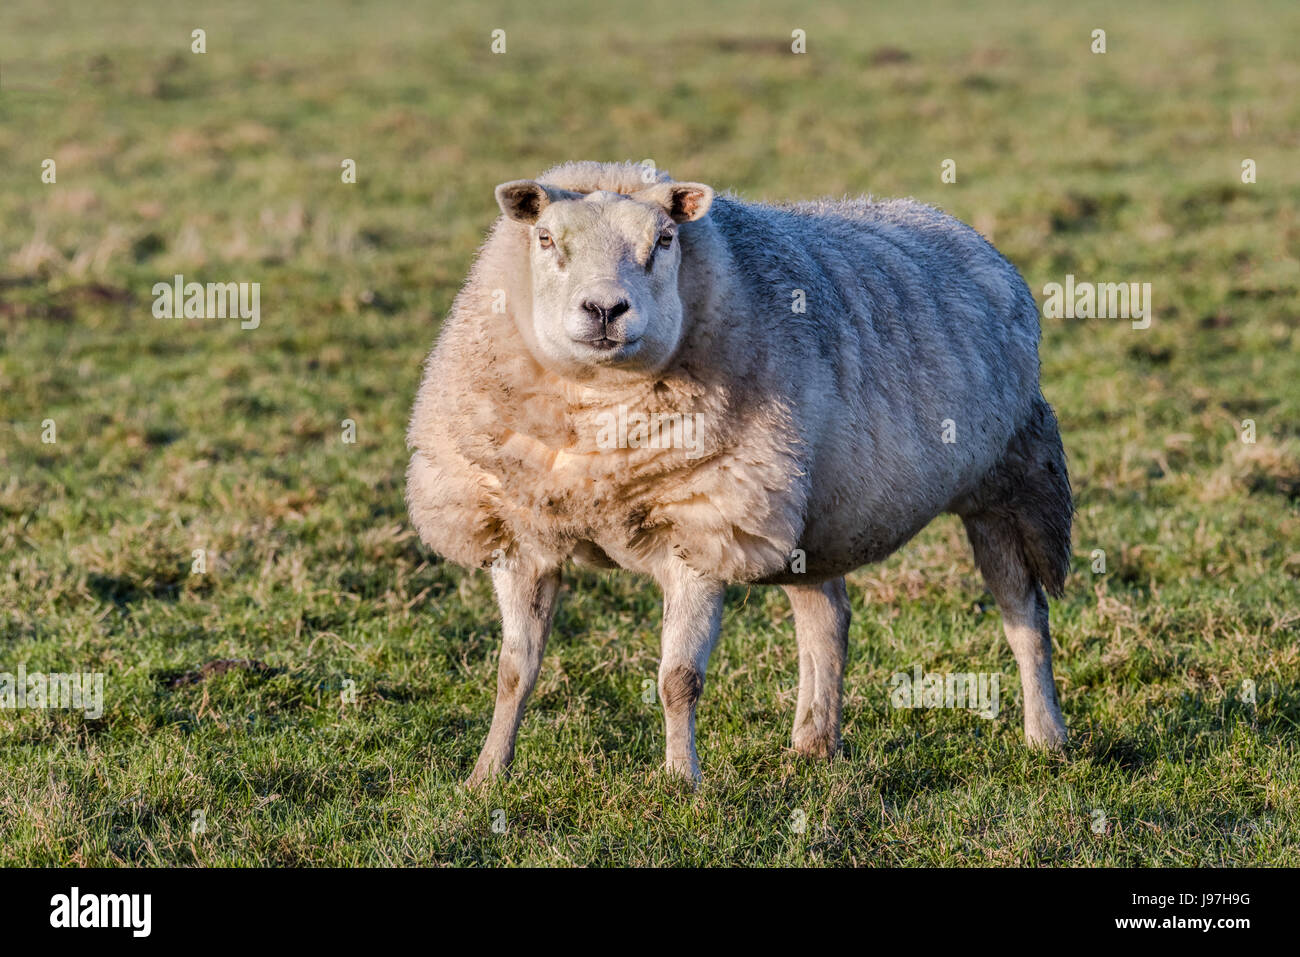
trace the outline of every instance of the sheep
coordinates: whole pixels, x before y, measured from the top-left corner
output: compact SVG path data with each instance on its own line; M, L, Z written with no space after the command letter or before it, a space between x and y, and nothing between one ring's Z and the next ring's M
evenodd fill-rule
M942 512L960 516L1021 674L1027 744L1061 750L1067 741L1052 670L1046 593L1061 596L1070 561L1071 494L1057 421L1039 388L1038 307L1018 271L975 231L934 208L909 200L828 200L782 205L750 203L643 165L577 162L495 188L500 212L428 358L408 429L407 510L423 542L451 562L490 569L503 629L494 712L485 744L466 785L477 786L508 770L527 698L538 676L565 562L646 573L663 591L662 655L658 673L668 771L699 782L694 719L720 623L727 583L780 584L793 605L800 668L792 747L804 756L831 757L840 748L841 698L851 612L844 574L890 555ZM654 415L693 429L649 435Z

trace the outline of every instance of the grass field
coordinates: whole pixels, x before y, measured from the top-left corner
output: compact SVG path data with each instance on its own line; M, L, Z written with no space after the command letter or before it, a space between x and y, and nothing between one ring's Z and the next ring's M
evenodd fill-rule
M596 17L572 0L409 9L405 4L101 4L6 0L0 33L0 671L101 671L107 676L103 717L58 710L0 710L0 864L1300 865L1300 71L1295 3L1060 6L814 3L610 4ZM511 779L478 795L460 789L488 729L500 630L487 576L443 564L420 547L403 511L404 430L422 362L495 209L492 186L576 158L645 160L754 200L847 194L914 195L978 226L1019 267L1037 296L1049 281L1151 282L1156 316L1149 330L1111 319L1044 320L1043 385L1061 420L1077 502L1074 572L1053 611L1058 683L1073 742L1065 758L1024 751L1015 666L956 519L942 518L888 562L849 577L854 606L843 756L828 765L807 765L788 750L797 674L793 622L780 590L733 588L698 719L705 784L692 794L663 777L661 711L642 696L658 665L658 590L631 576L570 573ZM995 722L960 711L891 709L890 675L923 669L1001 673L1005 707ZM260 282L261 321L153 318L151 286L178 273L193 281ZM789 52L793 29L807 30L807 54ZM264 667L202 668L220 659L247 659ZM1107 30L1107 53L1090 53L1093 29ZM191 53L193 29L206 29L207 53ZM940 182L942 160L956 161L957 183ZM506 30L506 53L490 52L492 30ZM1257 162L1258 182L1241 182L1244 158Z

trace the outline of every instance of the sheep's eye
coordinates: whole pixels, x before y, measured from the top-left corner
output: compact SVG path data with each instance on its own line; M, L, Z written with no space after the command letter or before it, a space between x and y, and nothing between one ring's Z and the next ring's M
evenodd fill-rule
M660 235L658 242L659 246L663 248L667 248L671 247L673 241L674 235L673 231L668 231Z
M539 245L543 248L551 248L554 244L553 238L549 232L545 230L539 230L538 237Z

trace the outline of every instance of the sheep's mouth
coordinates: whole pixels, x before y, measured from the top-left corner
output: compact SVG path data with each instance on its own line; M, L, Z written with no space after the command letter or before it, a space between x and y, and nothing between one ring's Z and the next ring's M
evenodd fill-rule
M629 357L640 348L641 342L640 338L625 340L613 339L606 336L598 338L585 340L574 340L580 345L594 352L603 360L619 359Z

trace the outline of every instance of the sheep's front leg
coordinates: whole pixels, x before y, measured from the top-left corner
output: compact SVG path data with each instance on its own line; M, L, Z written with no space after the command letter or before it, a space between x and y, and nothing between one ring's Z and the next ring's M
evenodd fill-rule
M669 770L698 783L700 776L698 759L695 745L695 709L703 688L708 660L719 633L724 591L723 583L703 578L683 566L675 569L661 581L664 592L664 607L661 660L658 678L658 686L665 716L666 742L666 765Z
M506 771L514 756L516 736L528 698L536 682L552 621L560 579L558 569L538 569L518 563L502 563L492 569L492 579L503 621L503 642L499 660L497 692L492 724L485 744L466 786L475 787Z

